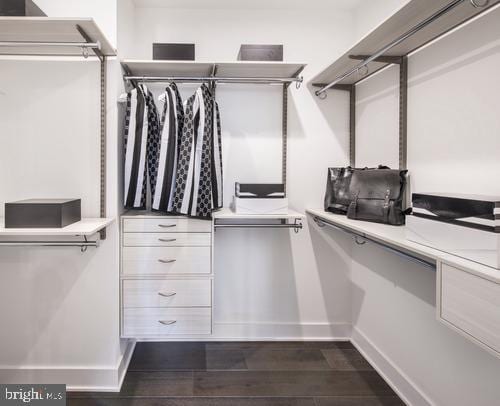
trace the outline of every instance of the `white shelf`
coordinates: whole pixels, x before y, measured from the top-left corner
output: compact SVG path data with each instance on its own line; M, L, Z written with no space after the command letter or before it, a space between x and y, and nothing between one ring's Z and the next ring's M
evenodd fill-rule
M300 219L305 218L305 215L298 212L289 209L287 214L258 214L254 215L242 214L238 214L228 208L224 208L219 211L214 212L212 216L214 220L228 220L232 219L237 220L277 220Z
M368 34L344 54L311 80L315 86L329 84L338 76L354 68L361 61L348 57L352 55L370 56L411 29L419 23L449 4L452 0L412 0L392 16ZM387 52L383 56L405 56L481 13L500 2L500 0L490 0L486 7L478 8L473 7L469 1L463 1L447 13ZM353 84L367 77L355 73L339 83L346 85ZM388 65L388 63L372 62L368 64L369 75Z
M38 17L0 17L0 42L17 42L62 43L83 43L87 41L78 30L78 26L89 36L89 42L99 42L101 46L101 52L106 56L112 56L116 55L116 51L96 24L92 18L60 18ZM0 55L33 55L82 56L81 49L73 46L64 46L36 45L26 47L0 46ZM92 50L88 52L92 55Z
M255 79L264 78L297 78L300 74L306 65L301 63L269 62L249 62L245 61L227 62L212 62L178 61L142 60L122 60L122 65L131 76L157 77L162 76L197 77L234 78L251 78Z
M307 209L306 212L313 217L317 217L321 220L325 220L343 229L351 231L361 236L365 236L375 240L383 244L424 258L433 261L443 261L447 263L467 270L470 272L486 278L500 284L500 270L495 269L454 255L413 242L406 239L405 230L405 226L394 226L382 224L349 219L345 216L326 212L321 209Z
M85 218L80 221L67 226L63 228L4 228L4 219L0 217L0 237L15 236L33 237L38 236L92 236L111 224L115 220L110 218Z

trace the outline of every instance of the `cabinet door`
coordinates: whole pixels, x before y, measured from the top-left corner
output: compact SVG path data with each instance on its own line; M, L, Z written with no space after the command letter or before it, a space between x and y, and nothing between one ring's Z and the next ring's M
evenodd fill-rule
M460 332L466 337L474 341L500 357L500 284L442 262L438 276L438 317L447 324Z

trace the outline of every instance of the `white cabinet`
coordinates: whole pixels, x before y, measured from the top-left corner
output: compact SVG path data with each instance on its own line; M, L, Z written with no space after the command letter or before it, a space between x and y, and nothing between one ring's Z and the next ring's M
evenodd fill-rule
M500 284L498 280L479 275L442 262L438 269L437 280L437 310L439 320L460 333L488 350L500 358Z
M183 338L187 339L210 335L212 331L213 276L212 271L212 222L182 217L134 214L122 216L121 232L121 337L141 339L151 338L165 340Z

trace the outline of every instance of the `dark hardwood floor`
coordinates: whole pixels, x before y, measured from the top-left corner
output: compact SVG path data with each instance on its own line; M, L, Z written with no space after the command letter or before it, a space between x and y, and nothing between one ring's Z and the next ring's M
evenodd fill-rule
M236 342L172 343L138 343L120 393L73 392L68 394L68 405L73 406L279 406L399 406L404 404L373 368L349 342Z

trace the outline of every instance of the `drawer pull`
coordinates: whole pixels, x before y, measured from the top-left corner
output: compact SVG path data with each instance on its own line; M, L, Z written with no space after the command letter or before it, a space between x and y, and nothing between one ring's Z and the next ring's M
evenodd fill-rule
M175 238L169 239L165 239L159 238L158 240L161 242L173 242L177 240Z
M170 325L175 324L176 322L176 320L158 320L159 323L167 326Z
M176 226L176 224L158 224L158 227L163 228L171 228Z
M176 295L176 292L166 293L158 292L158 296L159 295L163 297L172 297Z
M165 264L173 263L176 262L176 259L171 259L167 260L163 259L158 259L158 262Z

